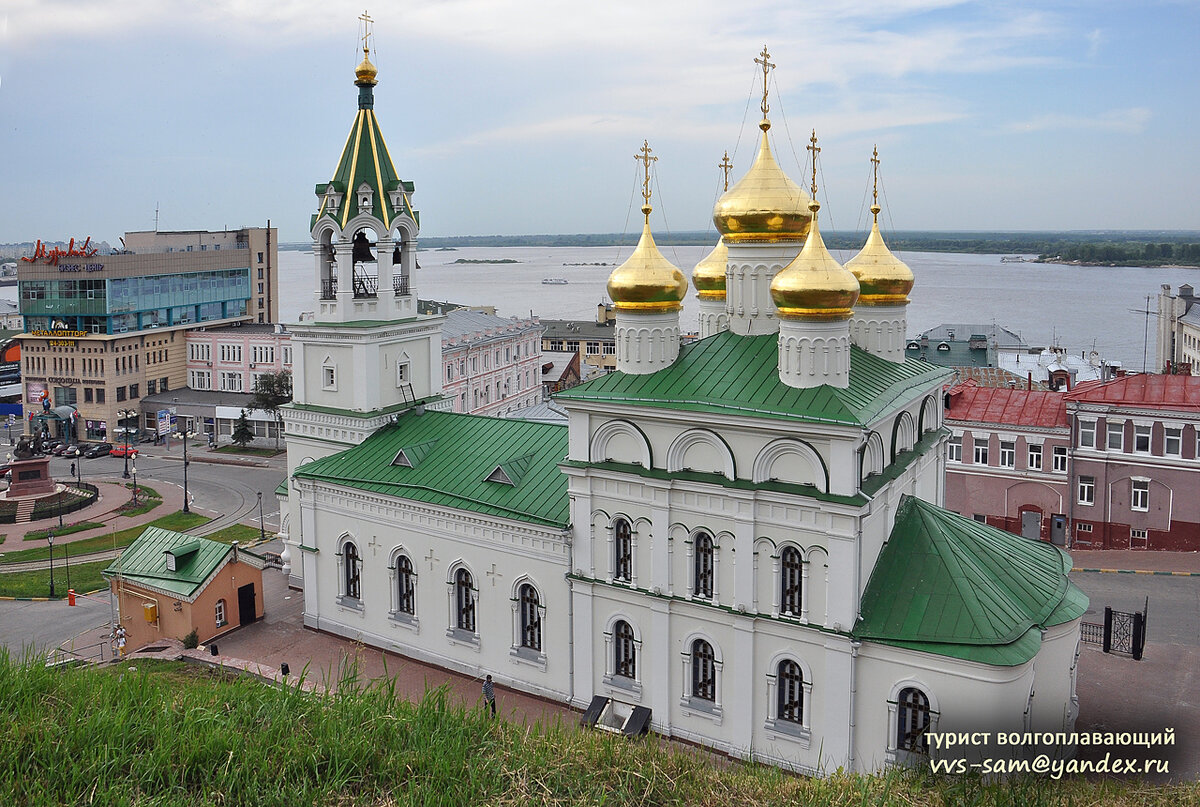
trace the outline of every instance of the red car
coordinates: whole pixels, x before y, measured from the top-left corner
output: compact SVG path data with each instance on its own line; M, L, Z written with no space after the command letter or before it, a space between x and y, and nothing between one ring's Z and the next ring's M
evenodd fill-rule
M123 445L118 445L111 449L110 456L121 458L125 457L127 454L131 459L137 456L139 452L137 448L132 446L127 447Z

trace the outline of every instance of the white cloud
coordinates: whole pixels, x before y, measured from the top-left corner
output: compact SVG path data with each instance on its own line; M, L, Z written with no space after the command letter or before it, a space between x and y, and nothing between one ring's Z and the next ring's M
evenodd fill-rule
M1035 117L1025 121L1011 123L1003 128L1010 132L1025 133L1042 131L1071 130L1101 131L1128 134L1138 134L1144 131L1146 124L1151 116L1151 110L1142 107L1110 110L1090 117L1052 113Z

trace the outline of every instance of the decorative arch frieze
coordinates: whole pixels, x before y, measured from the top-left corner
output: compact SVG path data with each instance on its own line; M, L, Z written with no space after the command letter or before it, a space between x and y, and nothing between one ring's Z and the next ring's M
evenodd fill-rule
M636 425L624 420L610 420L600 425L593 434L589 451L589 462L613 461L639 465L647 469L652 468L652 456L650 443L643 432ZM610 446L620 447L624 443L624 451L614 453Z
M792 438L780 438L770 443L760 451L754 462L752 479L756 484L774 480L794 484L809 484L824 492L829 492L829 473L824 461L818 452L806 442ZM790 471L786 476L781 477L780 472L786 468Z
M678 435L668 448L666 460L668 473L688 470L707 473L719 473L731 480L736 479L736 469L732 451L724 439L714 432L706 429L693 429ZM688 453L699 446L707 446L715 455L714 460L699 467L688 464Z

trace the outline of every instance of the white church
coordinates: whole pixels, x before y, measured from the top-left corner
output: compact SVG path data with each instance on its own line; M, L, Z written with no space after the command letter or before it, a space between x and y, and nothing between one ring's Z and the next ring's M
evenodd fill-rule
M452 413L441 394L440 317L417 314L414 254L419 223L411 183L399 179L374 113L375 70L366 47L356 74L358 111L333 178L316 186L319 208L313 219L315 318L293 326L294 402L285 412L289 480L281 490L285 567L304 595L305 625L470 675L492 674L498 683L586 711L587 721L640 720L654 732L801 772L868 771L938 753L927 733L947 731L1072 731L1077 713L1075 675L1080 621L1088 599L1067 580L1071 560L1056 547L998 531L942 509L945 460L940 368L904 359L905 313L914 274L885 247L876 222L862 253L842 267L821 242L815 197L788 178L772 156L765 92L761 141L753 167L717 201L713 218L723 238L691 277L702 307L700 340L681 347L679 315L688 280L656 248L650 230L649 149L645 146L645 223L638 248L608 279L617 319L618 370L556 396L570 414L567 427Z

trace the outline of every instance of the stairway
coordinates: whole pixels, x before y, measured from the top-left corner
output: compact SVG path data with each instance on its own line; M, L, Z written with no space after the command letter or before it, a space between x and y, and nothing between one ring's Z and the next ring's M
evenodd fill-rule
M34 499L26 499L18 502L16 518L16 523L30 523L34 509L36 503Z

